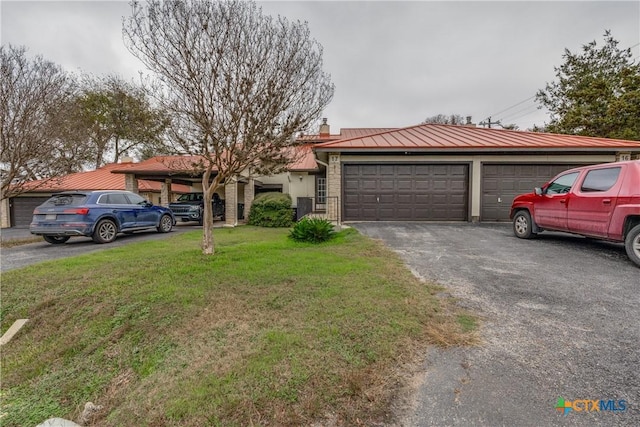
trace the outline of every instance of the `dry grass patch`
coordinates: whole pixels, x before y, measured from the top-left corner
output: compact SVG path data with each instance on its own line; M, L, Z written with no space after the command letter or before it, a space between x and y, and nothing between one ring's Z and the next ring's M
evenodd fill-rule
M1 420L5 426L34 425L53 415L77 420L87 400L104 407L93 419L96 425L181 426L311 425L326 418L337 425L369 425L390 420L390 405L404 380L403 371L428 344L453 345L470 342L473 333L467 313L458 313L450 302L434 297L439 288L418 281L391 251L352 230L342 231L333 241L319 245L295 243L286 238L288 230L244 227L216 230L217 254L211 258L199 254L200 233L185 233L163 241L134 244L84 256L44 264L3 274L2 301L2 330L17 318L31 318L27 327L2 354L3 398L7 415Z

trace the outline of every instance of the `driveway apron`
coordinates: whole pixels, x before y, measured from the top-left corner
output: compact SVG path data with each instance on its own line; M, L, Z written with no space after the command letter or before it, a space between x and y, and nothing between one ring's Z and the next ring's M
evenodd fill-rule
M402 410L401 426L639 426L640 420L640 270L627 259L622 245L594 241L559 233L544 233L534 240L519 240L512 235L510 224L477 224L392 223L353 223L363 234L382 241L397 252L415 274L426 280L439 283L465 307L479 316L481 344L473 347L428 350L418 387L410 405ZM560 398L572 403L576 409L565 412L555 408ZM596 401L604 401L603 410L595 411Z

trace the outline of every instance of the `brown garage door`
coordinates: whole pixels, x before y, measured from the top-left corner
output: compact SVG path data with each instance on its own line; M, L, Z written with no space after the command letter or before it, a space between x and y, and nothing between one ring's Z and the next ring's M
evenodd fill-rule
M462 164L345 164L343 171L344 219L373 221L382 220L467 220L468 210L468 165Z
M46 201L49 197L16 197L11 199L10 200L10 204L11 226L20 227L28 227L31 222L34 209L38 206Z
M508 221L511 203L516 195L533 191L534 187L539 187L550 180L554 176L560 172L581 165L571 164L482 164L482 198L481 221Z

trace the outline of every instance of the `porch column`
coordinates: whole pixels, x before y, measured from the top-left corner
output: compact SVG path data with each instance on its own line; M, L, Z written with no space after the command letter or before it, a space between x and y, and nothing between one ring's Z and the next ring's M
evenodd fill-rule
M326 202L327 214L329 220L336 220L339 225L341 222L341 168L340 153L329 153L329 166L327 169L327 198Z
M255 194L254 179L252 178L248 178L248 181L244 188L244 217L245 221L248 221L248 217Z
M171 188L172 184L172 180L170 179L165 179L165 180L161 185L161 205L167 207L168 207L170 202L171 202L171 196L172 192Z
M125 190L138 194L138 182L136 177L135 174L132 174L129 173L125 174Z
M11 226L10 221L10 201L7 197L0 200L0 228L7 228Z
M237 224L237 183L236 179L229 178L225 184L225 222L224 226L229 227L235 227Z

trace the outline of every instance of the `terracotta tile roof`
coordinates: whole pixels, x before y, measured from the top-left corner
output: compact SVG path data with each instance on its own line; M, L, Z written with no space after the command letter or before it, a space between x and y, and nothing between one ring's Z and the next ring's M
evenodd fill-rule
M377 150L427 151L438 150L468 151L473 149L492 150L579 150L610 150L614 149L640 151L640 142L634 141L567 135L514 131L507 130L436 124L424 124L367 135L314 145L314 149L322 151Z
M82 172L70 174L62 177L45 181L44 180L28 182L25 188L31 188L38 191L49 192L72 190L125 190L125 175L121 174L111 173L115 170L126 170L136 165L136 163L118 163L116 164L108 164L100 168L93 171ZM161 183L156 181L138 180L138 188L140 192L161 191ZM186 193L191 190L187 185L173 184L172 191L178 193Z

